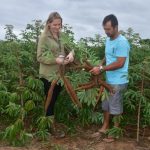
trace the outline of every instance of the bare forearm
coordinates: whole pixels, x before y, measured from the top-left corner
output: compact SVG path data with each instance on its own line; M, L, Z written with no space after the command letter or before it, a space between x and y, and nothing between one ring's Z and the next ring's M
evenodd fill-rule
M123 67L123 64L118 62L114 62L109 65L103 67L105 71L110 71L108 70L112 71L110 70L115 70Z
M116 59L118 60L106 66L101 65L104 64L105 60L106 59L103 59L100 65L101 66L97 66L90 70L91 73L95 75L98 75L100 73L105 72L103 71L115 70L123 67L126 59L125 57L119 57Z

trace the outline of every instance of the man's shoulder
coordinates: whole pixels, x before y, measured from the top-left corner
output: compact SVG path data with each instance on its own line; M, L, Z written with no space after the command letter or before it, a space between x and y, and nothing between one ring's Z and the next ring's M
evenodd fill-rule
M127 41L128 43L128 40L125 36L120 34L118 40L121 41Z
M127 38L125 36L121 35L120 36L118 40L117 45L119 48L123 48L123 46L126 50L130 50L130 45Z
M123 35L119 35L118 42L116 42L120 44L118 45L123 45L121 46L127 45L129 48L130 46L128 39L124 36Z

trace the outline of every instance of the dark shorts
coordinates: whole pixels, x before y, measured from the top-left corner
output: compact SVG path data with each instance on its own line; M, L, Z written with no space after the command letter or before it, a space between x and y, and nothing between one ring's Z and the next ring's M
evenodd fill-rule
M127 83L123 84L116 84L118 85L114 84L116 85L112 84L114 85L110 85L114 88L115 92L113 95L109 95L107 99L106 97L106 99L102 101L102 109L103 111L107 111L111 114L114 115L118 115L123 113L123 93L127 88Z

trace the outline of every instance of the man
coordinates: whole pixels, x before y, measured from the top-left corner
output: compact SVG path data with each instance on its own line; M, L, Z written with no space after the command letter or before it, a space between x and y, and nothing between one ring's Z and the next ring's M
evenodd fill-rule
M128 42L127 39L118 32L118 21L116 17L117 16L111 15L106 16L103 21L103 27L107 36L108 36L106 40L105 47L105 57L102 61L100 65L93 68L90 72L95 75L102 74L105 70L106 72L106 82L111 85L114 89L116 93L110 93L109 98L103 101L102 104L102 108L104 117L104 121L102 126L96 134L100 133L104 133L109 129L109 125L110 115L117 116L121 115L123 113L122 92L127 87L128 79L128 71L129 57L129 53L130 47ZM114 126L117 127L119 126L119 122L114 122ZM106 138L107 142L114 140L113 138ZM106 66L104 66L104 63L106 63Z

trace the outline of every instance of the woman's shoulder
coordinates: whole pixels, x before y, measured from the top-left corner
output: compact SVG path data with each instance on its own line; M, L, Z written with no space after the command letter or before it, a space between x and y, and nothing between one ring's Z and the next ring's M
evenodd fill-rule
M44 43L48 41L48 36L45 34L41 34L39 37L39 41L43 43L44 41Z
M39 37L40 39L44 39L44 40L48 38L48 36L46 34L42 33Z

